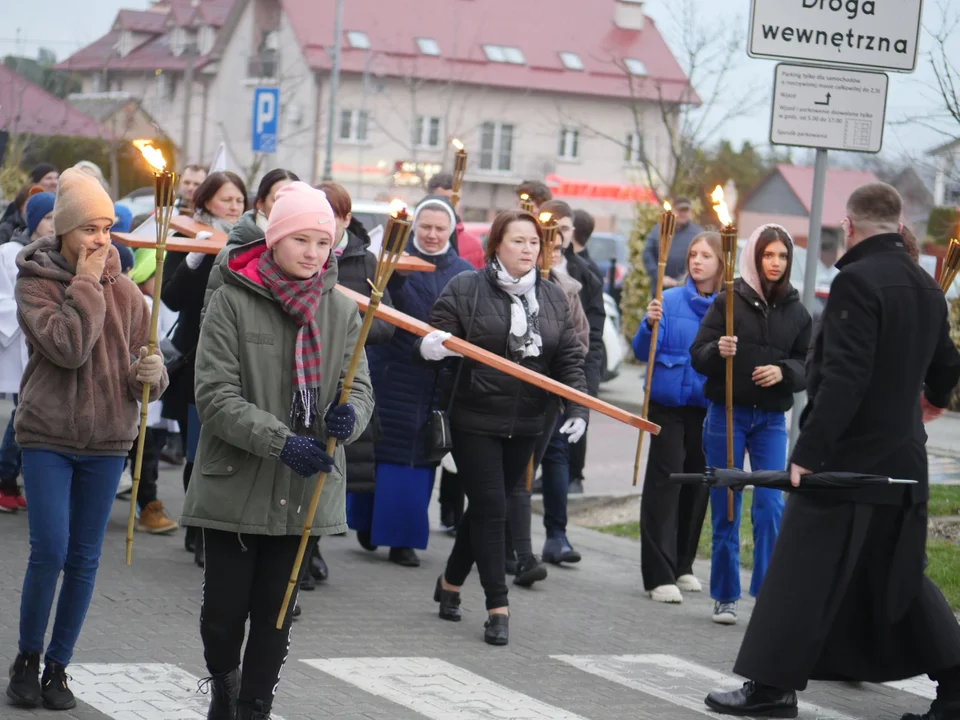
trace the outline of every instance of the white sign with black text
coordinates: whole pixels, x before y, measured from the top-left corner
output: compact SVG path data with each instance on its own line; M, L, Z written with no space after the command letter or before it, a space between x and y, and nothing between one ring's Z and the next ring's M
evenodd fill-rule
M882 146L888 79L887 74L786 64L776 66L770 141L775 144L870 153L878 153Z
M837 66L904 72L912 72L916 66L923 0L752 0L748 54L752 57L820 63Z

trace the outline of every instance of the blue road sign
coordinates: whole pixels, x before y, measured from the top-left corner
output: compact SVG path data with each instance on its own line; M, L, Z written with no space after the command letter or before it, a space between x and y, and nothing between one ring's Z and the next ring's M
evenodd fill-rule
M256 153L272 154L276 152L277 146L279 107L279 88L273 87L257 87L254 92L254 101L252 127L252 151Z

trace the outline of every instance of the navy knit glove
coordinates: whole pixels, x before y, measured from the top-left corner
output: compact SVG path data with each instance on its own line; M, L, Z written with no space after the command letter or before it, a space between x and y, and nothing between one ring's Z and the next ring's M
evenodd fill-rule
M334 468L334 459L327 454L316 438L308 436L292 436L287 439L279 456L280 460L302 477L306 478L322 473L328 473Z
M329 408L324 420L326 426L327 434L336 438L341 441L349 439L354 430L356 422L356 414L354 406L349 403L339 404L339 392L334 402Z

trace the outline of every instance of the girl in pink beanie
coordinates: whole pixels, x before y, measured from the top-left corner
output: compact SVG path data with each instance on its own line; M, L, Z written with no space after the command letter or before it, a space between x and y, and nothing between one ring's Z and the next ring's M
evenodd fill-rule
M187 492L182 524L202 528L205 556L201 627L205 658L212 682L210 720L267 720L289 645L290 611L277 631L278 615L298 549L305 516L318 473L328 473L313 525L309 557L317 536L346 532L344 451L339 444L332 458L324 450L329 436L348 444L361 435L373 411L373 395L364 355L347 405L337 405L338 394L362 325L356 305L335 290L338 263L329 261L336 227L333 211L324 194L299 181L278 190L264 239L232 248L218 261L223 283L212 295L203 322L196 360L196 401L202 427L192 479ZM250 627L241 669L241 652L248 616Z

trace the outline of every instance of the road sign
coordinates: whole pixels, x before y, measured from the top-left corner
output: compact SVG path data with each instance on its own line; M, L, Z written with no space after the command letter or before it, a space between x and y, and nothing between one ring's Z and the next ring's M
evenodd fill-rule
M882 146L888 79L887 74L780 63L776 66L770 141L775 144L870 153L878 153Z
M836 66L904 72L912 72L916 66L923 0L752 0L748 54L752 57L820 63Z
M276 152L277 148L278 119L279 115L279 88L273 87L257 87L254 92L254 100L252 130L252 152L271 154Z

